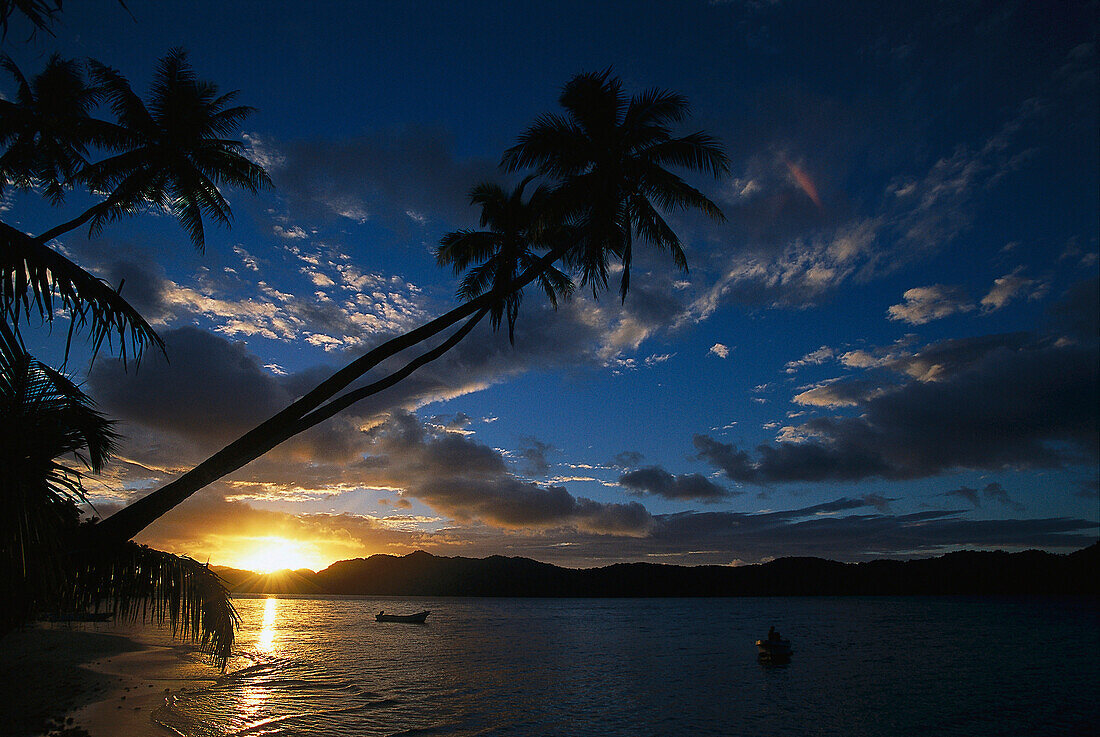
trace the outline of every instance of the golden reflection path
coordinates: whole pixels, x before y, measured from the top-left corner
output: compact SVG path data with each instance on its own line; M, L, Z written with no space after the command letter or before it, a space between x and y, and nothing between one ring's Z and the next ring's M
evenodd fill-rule
M263 723L268 715L264 708L270 694L267 687L259 683L255 683L246 687L240 694L239 710L238 714L246 729L250 730L257 725ZM274 644L276 632L275 623L278 605L276 598L267 598L265 603L263 619L260 633L257 639L256 646L257 651L261 653L270 653L274 651Z
M274 642L276 631L275 624L275 620L277 612L277 598L266 598L262 628L257 641L257 648L260 652L267 653L271 652L274 648Z

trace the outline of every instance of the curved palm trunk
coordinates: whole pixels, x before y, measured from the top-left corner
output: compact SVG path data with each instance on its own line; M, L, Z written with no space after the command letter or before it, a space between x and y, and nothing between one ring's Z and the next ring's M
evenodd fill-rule
M251 462L287 439L327 419L353 403L395 384L417 369L441 356L464 338L496 302L533 281L548 267L563 256L567 248L563 246L549 252L510 285L506 292L488 292L413 330L379 345L334 374L311 391L186 473L115 513L96 526L97 534L112 540L129 540L161 516L202 488ZM460 321L472 316L469 321L439 346L423 354L395 373L322 406L327 401L384 360L435 336Z
M60 224L48 230L35 238L38 243L44 244L55 238L79 227L87 223L100 214L106 212L111 204L113 204L111 198L93 206L80 215L65 223Z

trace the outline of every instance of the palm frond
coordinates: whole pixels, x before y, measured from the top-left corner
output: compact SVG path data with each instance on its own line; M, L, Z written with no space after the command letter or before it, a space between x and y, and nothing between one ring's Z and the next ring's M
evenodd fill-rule
M11 16L18 11L32 24L33 29L31 35L32 39L36 31L43 31L52 36L50 25L53 21L55 15L61 11L62 0L0 0L0 39L6 39Z
M114 611L118 619L134 622L170 623L174 636L188 638L216 663L224 667L232 653L236 629L240 621L224 583L211 569L189 557L174 555L131 542L115 546L90 548L80 551L79 561L70 585L62 598L63 605L74 611L101 610Z
M646 159L661 165L671 165L708 173L715 177L723 176L729 173L729 160L717 139L703 132L696 132L691 134L659 143L649 148L645 153Z
M0 318L18 328L21 315L29 319L35 313L42 321L51 322L58 309L66 311L70 320L69 339L77 331L88 329L93 353L97 353L105 341L109 347L117 337L122 358L129 352L138 360L145 348L152 345L163 351L163 341L141 315L114 289L57 252L4 223L0 223Z

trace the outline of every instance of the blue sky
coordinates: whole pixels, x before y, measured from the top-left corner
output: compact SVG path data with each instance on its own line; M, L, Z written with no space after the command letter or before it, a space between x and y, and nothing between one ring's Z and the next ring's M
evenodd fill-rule
M612 67L631 93L658 86L686 94L694 114L683 133L703 128L723 141L732 162L729 178L696 181L728 216L725 225L675 214L691 267L684 275L658 254L638 255L628 300L581 295L554 313L532 293L526 297L515 344L480 327L459 348L416 376L195 496L144 533L141 541L221 563L253 562L267 540L286 538L310 567L370 553L517 554L574 566L633 560L728 564L796 554L844 559L931 554L964 547L1076 549L1098 537L1097 360L1098 143L1096 3L819 3L757 2L597 3L135 3L89 2L67 6L55 34L28 41L14 24L3 49L29 74L51 54L96 58L122 71L140 91L168 48L184 46L198 73L258 109L242 128L252 157L268 167L276 188L256 197L233 191L234 228L209 231L205 254L196 253L171 219L155 212L110 226L92 240L76 233L57 245L124 292L166 338L170 363L151 354L135 373L109 358L69 364L129 438L119 460L93 493L102 513L185 470L371 345L452 307L456 279L433 264L432 248L444 232L477 223L465 193L480 180L510 181L495 169L500 155L535 116L554 109L559 89L573 74ZM6 201L3 220L37 233L80 207L79 194L58 210L25 193ZM28 337L41 357L58 362L62 329Z

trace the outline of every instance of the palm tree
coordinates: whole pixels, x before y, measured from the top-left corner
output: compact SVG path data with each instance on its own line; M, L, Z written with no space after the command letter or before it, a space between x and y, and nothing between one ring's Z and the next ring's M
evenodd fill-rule
M49 27L55 16L61 9L61 0L0 0L0 39L6 38L11 16L18 12L24 16L32 25L32 37L39 29L51 34Z
M19 188L41 186L55 204L60 202L66 189L79 185L107 196L76 217L35 237L0 222L0 310L17 330L20 315L35 312L46 322L52 319L54 293L72 318L70 331L89 324L94 350L117 333L124 358L128 338L136 357L147 344L164 347L148 323L113 289L56 252L49 244L54 239L88 223L91 234L108 222L150 207L170 210L187 230L194 245L201 251L205 246L204 216L228 226L232 212L219 187L239 186L253 193L271 184L265 170L242 155L243 143L229 138L253 109L231 105L235 92L219 96L216 85L197 79L183 50L175 49L161 60L154 77L147 106L118 72L95 61L89 62L95 87L87 87L77 64L54 57L42 73L29 82L9 59L1 63L15 77L20 90L14 102L0 101L0 144L8 147L0 159L0 180L10 180ZM101 100L109 104L118 122L110 123L90 117L89 110ZM90 145L114 154L94 163L86 161Z
M684 121L690 108L684 95L654 88L627 100L620 80L611 76L609 70L577 75L565 86L559 100L566 113L541 115L505 154L501 164L508 172L529 168L560 182L555 191L562 216L576 225L579 238L564 255L567 265L580 271L582 285L591 285L594 294L607 287L610 259L619 259L623 268L619 292L624 301L628 290L633 244L637 237L671 254L675 264L686 272L687 262L680 239L662 217L661 211L696 209L714 219L724 220L721 210L704 195L665 167L675 166L719 176L728 173L728 160L717 140L702 131L675 138L670 125Z
M77 504L86 502L84 483L87 473L99 473L112 456L117 437L109 420L99 413L86 395L64 375L34 360L7 326L0 321L0 448L0 489L6 508L0 522L0 633L50 610L85 611L107 604L120 618L170 620L174 631L201 641L201 648L223 664L230 653L237 616L217 575L197 562L128 542L111 545L84 545Z
M0 64L15 80L17 89L14 101L0 100L0 145L8 147L0 157L0 196L9 181L18 189L29 190L39 185L52 203L59 204L81 170L86 166L89 146L109 144L113 126L90 116L100 99L101 92L87 84L80 63L53 55L42 72L28 80L9 56L1 55Z
M457 293L458 299L469 302L491 291L503 296L489 308L491 327L498 330L506 314L510 341L514 346L514 328L522 298L522 288L513 288L525 272L534 268L541 258L534 248L541 246L541 250L550 250L567 236L562 229L547 221L546 205L551 190L544 186L538 187L526 203L522 200L524 190L534 177L528 176L509 194L497 183L478 184L470 193L470 203L481 207L480 225L490 229L479 231L465 229L445 234L436 252L437 264L452 267L456 276L466 271ZM557 307L559 297L568 298L574 290L574 284L567 274L551 265L535 272L535 279L553 306Z
M160 61L153 78L148 106L133 92L127 80L115 70L92 59L89 63L92 75L116 115L121 131L120 153L86 167L79 178L95 191L110 191L108 198L77 218L39 236L45 241L89 221L91 232L96 232L104 223L150 206L170 210L190 235L193 245L202 252L205 242L203 215L228 226L231 222L231 209L218 188L227 184L253 193L272 184L265 170L241 154L243 143L225 137L232 134L255 109L247 106L229 106L237 92L219 95L216 85L198 79L181 48L173 49Z
M684 96L656 89L626 100L620 81L607 72L577 75L565 87L560 99L566 115L547 114L537 119L503 157L502 166L512 172L529 166L556 183L539 209L546 213L544 218L570 237L554 242L549 251L510 279L496 279L498 289L487 289L449 312L409 332L382 343L337 372L308 393L186 473L102 521L99 533L109 539L128 539L203 487L251 462L290 437L318 424L350 405L393 384L453 347L468 333L483 312L494 308L513 319L507 296L536 280L559 260L581 272L582 284L591 285L594 294L606 286L612 257L621 260L624 272L619 292L624 298L628 289L632 246L636 237L670 252L679 267L687 268L682 245L660 211L696 209L716 219L723 219L718 206L665 167L675 166L720 176L728 171L728 160L717 140L701 132L675 138L671 126L684 120L689 110ZM339 394L378 364L440 334L464 319L466 323L442 343L409 362L401 370L367 386ZM496 273L490 265L483 276Z

